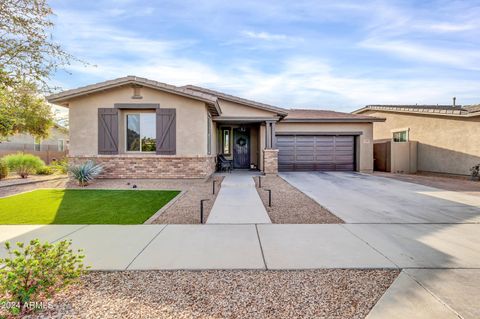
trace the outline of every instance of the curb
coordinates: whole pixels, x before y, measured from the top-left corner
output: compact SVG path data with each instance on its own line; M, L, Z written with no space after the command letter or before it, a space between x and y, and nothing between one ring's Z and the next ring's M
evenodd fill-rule
M57 177L48 179L38 180L33 180L22 182L12 184L4 185L0 185L0 189L1 188L26 185L38 183L52 181L63 179L68 179L68 176L64 176L60 177Z

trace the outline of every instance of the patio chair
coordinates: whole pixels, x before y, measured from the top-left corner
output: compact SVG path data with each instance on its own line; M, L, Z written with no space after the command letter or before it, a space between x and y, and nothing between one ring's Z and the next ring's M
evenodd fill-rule
M230 174L233 168L233 161L226 159L224 155L223 154L219 154L221 155L218 155L218 162L217 160L218 170L221 171L228 171Z

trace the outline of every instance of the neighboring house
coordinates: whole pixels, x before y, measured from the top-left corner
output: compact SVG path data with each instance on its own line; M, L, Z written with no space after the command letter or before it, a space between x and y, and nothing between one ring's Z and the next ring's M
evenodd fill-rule
M279 170L343 170L371 172L373 168L372 123L381 119L368 116L326 111L304 110L289 110L194 86L179 87L133 76L129 76L62 92L47 97L49 102L69 108L70 142L69 156L73 162L80 162L91 159L106 166L102 177L115 178L192 178L207 177L215 171L217 155L222 154L232 160L236 169L258 169L266 173L275 173Z
M408 141L416 142L416 164L418 171L433 172L465 175L470 173L469 169L476 164L480 163L480 106L470 106L466 107L449 105L369 105L352 113L356 114L373 116L385 118L385 122L374 123L374 135L375 142L381 142L385 140L390 140L394 143L404 143Z
M40 157L45 162L48 164L53 160L58 160L67 156L68 146L69 142L68 129L64 128L56 123L50 130L48 138L43 139L27 134L17 134L10 137L5 141L0 142L0 156L19 152L30 153Z

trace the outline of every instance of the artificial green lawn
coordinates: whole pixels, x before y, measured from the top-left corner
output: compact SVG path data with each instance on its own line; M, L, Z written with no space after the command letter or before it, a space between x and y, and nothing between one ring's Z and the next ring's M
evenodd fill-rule
M180 191L134 190L96 190L70 189L66 190L60 189L41 189L0 199L0 224L140 224L144 222L177 195Z

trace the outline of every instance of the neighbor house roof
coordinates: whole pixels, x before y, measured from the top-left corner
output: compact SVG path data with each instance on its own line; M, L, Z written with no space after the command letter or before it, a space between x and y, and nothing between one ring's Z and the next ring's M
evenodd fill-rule
M51 103L63 103L73 98L95 93L117 87L128 85L139 85L187 97L205 102L207 105L212 106L211 111L214 111L217 115L221 113L220 107L216 96L206 93L193 90L183 87L179 87L172 85L135 76L127 76L98 83L74 89L68 90L45 97Z
M239 97L212 90L197 86L191 85L187 85L182 87L193 90L207 94L210 94L216 96L221 99L228 101L234 102L256 108L275 112L279 115L286 116L289 110L271 105L254 101Z
M339 112L328 110L304 109L290 109L287 116L283 118L282 122L378 122L385 121L385 119L381 118L363 115L348 113Z
M396 112L400 113L423 114L433 115L467 117L478 116L480 115L480 105L465 106L457 105L456 106L450 105L368 105L351 113L356 114L361 114L367 111L375 111Z

